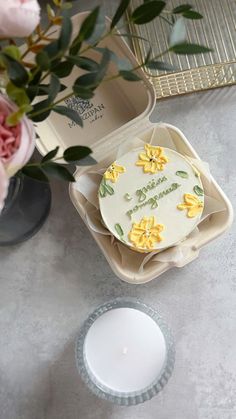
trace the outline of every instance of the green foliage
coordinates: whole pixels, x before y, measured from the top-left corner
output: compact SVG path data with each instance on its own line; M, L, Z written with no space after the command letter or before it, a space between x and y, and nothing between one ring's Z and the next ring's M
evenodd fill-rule
M147 23L151 21L155 18L160 15L166 4L164 1L160 1L154 0L152 1L146 2L140 6L135 9L131 16L132 20L135 24L142 24Z
M39 51L39 52L36 56L36 62L38 66L42 71L46 71L49 70L50 66L51 66L51 62L48 53L45 51Z
M170 71L170 72L175 70L175 67L169 63L168 63L161 61L150 60L146 65L146 67L152 70L166 71Z
M9 55L3 52L0 53L0 58L1 58L7 70L9 80L17 86L20 87L28 82L29 78L28 79L28 74L22 63L21 63L17 60Z
M47 161L51 160L55 157L56 157L57 154L59 149L59 146L57 146L57 147L49 152L43 157L42 162L43 163L47 162Z
M209 48L201 45L188 43L184 43L180 44L177 44L171 47L170 50L171 51L177 54L184 55L188 55L204 53L210 52L213 51Z
M99 64L94 60L88 57L80 56L67 56L66 59L68 62L84 70L93 72L98 70L99 68Z
M7 124L11 126L14 126L20 122L20 121L24 115L26 113L30 111L31 111L32 107L30 104L24 104L20 106L19 106L17 111L11 114L7 117Z
M131 71L121 70L119 73L121 77L125 80L130 81L140 81L141 79L141 77L140 77L135 73Z
M182 4L184 5L180 5L174 8L172 12L174 14L181 14L190 10L191 8L192 10L192 6L188 4Z
M83 159L89 155L92 151L89 147L83 146L74 146L67 148L64 152L63 157L65 161L72 163L76 163L80 160Z
M201 19L204 17L201 14L195 11L190 10L185 12L184 11L183 16L188 19L195 20Z
M6 90L7 94L13 102L14 102L19 106L25 105L29 105L30 101L28 96L24 88L20 88L16 86L11 82L10 81L7 85Z
M10 125L16 125L25 114L35 122L39 123L49 117L52 112L65 116L82 127L83 122L78 112L61 104L65 99L74 95L84 100L91 99L100 84L119 77L129 82L139 82L141 78L137 70L145 66L148 70L167 71L174 71L173 65L162 60L162 56L169 52L177 54L198 54L207 53L212 50L206 46L187 42L185 20L193 20L202 19L202 15L189 4L180 4L171 11L167 8L167 15L163 13L168 1L150 0L145 0L133 10L131 16L127 18L129 23L136 25L146 24L157 18L168 20L170 30L167 49L154 56L148 39L132 33L119 33L115 28L122 20L130 5L131 0L121 0L111 20L111 25L106 25L104 10L101 6L95 7L85 18L76 34L72 34L72 22L66 10L73 6L70 2L59 0L53 0L51 5L47 5L48 27L44 31L39 24L36 30L27 40L27 45L23 54L11 39L1 45L0 54L0 70L7 76L8 80L6 91L11 100L15 102L18 108L7 120ZM71 181L73 177L67 169L54 160L58 160L59 147L57 147L45 156L39 164L32 164L25 167L23 171L25 175L33 177L43 181L48 181L49 176ZM106 39L110 36L140 39L147 42L148 52L143 63L135 64L106 47ZM63 157L65 161L83 165L94 164L90 148L75 146L66 150ZM62 84L61 79L69 76L72 72L79 71L71 87L68 83ZM101 189L106 194L111 193L112 187L103 182ZM60 28L57 34L51 31L56 25ZM91 51L96 53L95 58L88 55ZM109 66L112 62L112 74L109 74ZM66 94L58 96L67 87ZM44 100L38 101L42 95Z
M130 0L121 0L121 1L115 13L111 23L111 29L115 27L122 17L127 9L130 3Z
M49 180L48 178L40 167L37 166L27 165L21 169L21 172L25 175L34 179L45 182L48 182Z
M53 162L48 162L43 165L41 170L47 175L45 176L50 176L55 178L61 180L72 182L76 181L75 180L73 176L67 168L57 163Z
M55 112L64 116L75 122L77 124L82 127L83 126L83 122L77 111L76 111L65 106L59 105L55 106L53 106L52 110Z

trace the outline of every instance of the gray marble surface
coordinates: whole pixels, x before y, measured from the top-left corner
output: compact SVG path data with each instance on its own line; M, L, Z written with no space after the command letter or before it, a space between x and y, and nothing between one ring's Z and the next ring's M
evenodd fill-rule
M116 278L70 201L66 185L55 181L52 185L53 201L50 216L40 232L28 242L18 246L0 249L0 401L0 419L235 419L236 415L236 258L235 227L202 250L198 259L183 268L170 270L149 284L136 286L127 284ZM74 357L74 345L75 337L83 321L96 306L110 299L122 296L138 297L155 307L159 307L172 328L176 343L176 363L173 375L164 391L152 400L136 407L124 408L100 400L90 393L77 374ZM202 158L208 161L213 175L232 201L236 204L236 88L232 87L158 102L151 121L165 121L178 126L186 135Z

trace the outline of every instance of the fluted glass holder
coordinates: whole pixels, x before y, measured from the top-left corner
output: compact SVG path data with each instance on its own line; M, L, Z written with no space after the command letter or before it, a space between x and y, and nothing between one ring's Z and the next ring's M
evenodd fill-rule
M149 400L160 392L166 384L172 373L174 365L175 354L174 343L170 330L157 311L144 303L136 300L125 298L117 299L100 306L89 316L83 325L76 341L76 360L78 370L83 380L92 392L97 396L101 398L117 404L126 406L139 404ZM96 320L102 315L109 311L118 308L132 308L140 311L150 316L159 327L164 337L166 348L166 354L164 363L160 373L156 378L149 386L144 388L140 391L128 392L120 392L112 390L99 382L93 374L88 365L85 352L85 341L88 331ZM139 333L143 333L141 329Z

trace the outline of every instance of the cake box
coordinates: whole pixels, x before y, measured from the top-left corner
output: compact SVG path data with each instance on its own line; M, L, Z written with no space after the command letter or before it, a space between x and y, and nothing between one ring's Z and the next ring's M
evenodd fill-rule
M200 158L181 131L177 128L167 123L157 124L150 122L149 117L155 105L155 92L151 84L142 70L138 68L137 73L143 81L137 82L131 82L118 78L101 84L95 92L95 96L90 100L82 100L78 98L71 98L66 101L67 106L77 110L82 118L84 124L82 128L60 115L53 113L45 121L38 123L36 128L38 136L37 148L43 156L58 145L62 151L67 147L75 145L87 145L93 150L93 157L99 163L107 159L110 154L116 154L123 147L129 148L129 141L134 138L138 138L145 143L161 138L165 146L165 139L162 138L163 132L168 136L175 149L187 158L192 159L196 162L201 162ZM209 173L205 179L204 190L214 200L218 202L222 210L215 212L199 224L197 234L187 237L184 242L184 250L179 257L163 258L163 260L151 260L143 267L143 261L138 269L135 259L142 257L131 250L122 249L122 254L118 251L110 235L101 234L90 226L87 220L87 202L83 194L73 184L69 184L69 192L71 201L86 224L90 232L100 248L116 276L129 283L138 284L148 282L174 266L181 267L198 257L200 249L223 233L231 224L233 217L233 212L231 204L219 186ZM103 45L115 52L120 58L128 59L135 68L138 64L136 59L127 44L121 36L115 36L103 41ZM73 82L82 72L77 67L62 83L69 87L62 93L63 97L70 88ZM72 19L75 35L87 13L76 14ZM80 180L82 176L93 169L87 166L78 166L74 174L76 181ZM117 73L115 65L110 64L108 71L111 76ZM100 53L92 51L87 55L91 58L99 58L94 55Z

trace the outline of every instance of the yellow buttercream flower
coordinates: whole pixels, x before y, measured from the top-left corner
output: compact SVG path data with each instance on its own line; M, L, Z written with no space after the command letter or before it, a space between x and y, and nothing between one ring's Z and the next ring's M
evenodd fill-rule
M144 216L139 223L133 223L132 228L128 235L129 239L136 248L143 248L148 250L152 250L154 246L154 243L162 241L162 238L160 234L164 229L164 225L156 223L154 215L148 218Z
M114 184L116 182L120 174L125 172L125 167L117 165L115 162L110 165L110 166L104 174L104 178L107 180L111 180Z
M184 203L178 205L177 207L179 210L183 210L186 209L187 211L187 216L190 218L192 218L199 214L203 210L203 206L204 206L203 202L199 200L199 198L195 197L197 196L187 193L184 196Z
M151 146L150 144L146 144L145 147L145 151L147 152L143 152L139 154L139 159L136 163L137 166L143 166L143 171L146 173L156 173L163 170L165 165L168 161L168 159L163 153L163 148L159 147Z

